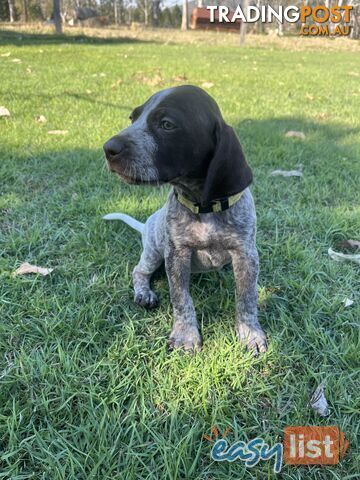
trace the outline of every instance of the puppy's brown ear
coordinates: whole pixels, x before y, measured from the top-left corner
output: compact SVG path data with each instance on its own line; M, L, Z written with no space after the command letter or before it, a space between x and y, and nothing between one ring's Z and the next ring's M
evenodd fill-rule
M207 202L217 199L230 196L240 192L246 188L252 182L252 172L245 159L240 143L236 134L233 129L222 120L217 124L215 133L216 137L216 144L213 158L210 161L205 181L203 192L202 201Z

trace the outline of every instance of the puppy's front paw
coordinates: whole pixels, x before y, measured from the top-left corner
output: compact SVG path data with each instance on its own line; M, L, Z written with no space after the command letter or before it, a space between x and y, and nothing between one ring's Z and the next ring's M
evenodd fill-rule
M249 325L245 323L239 323L236 328L238 340L242 343L256 356L267 351L267 343L265 334L259 324L255 325Z
M173 327L169 340L169 345L170 349L177 349L181 348L187 353L194 353L201 350L202 343L202 339L198 329L196 326L190 326L180 322L176 322Z
M150 309L157 307L159 302L157 296L152 290L148 289L143 289L135 292L134 300L135 302L143 307Z

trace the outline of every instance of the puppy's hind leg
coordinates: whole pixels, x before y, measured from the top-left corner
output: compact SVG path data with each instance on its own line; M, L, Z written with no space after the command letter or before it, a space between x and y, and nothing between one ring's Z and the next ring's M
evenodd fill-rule
M163 261L163 257L151 243L150 241L144 241L144 248L139 262L133 270L134 302L142 306L148 308L155 308L158 304L158 300L157 296L150 286L151 275L159 268Z

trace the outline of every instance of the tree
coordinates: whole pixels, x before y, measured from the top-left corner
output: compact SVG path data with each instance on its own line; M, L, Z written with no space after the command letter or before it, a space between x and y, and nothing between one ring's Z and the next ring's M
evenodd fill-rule
M149 17L150 11L149 13L150 1L148 0L137 0L137 8L141 13L139 21L144 21L145 26L146 25L148 25L149 21ZM134 15L135 18L133 19L137 18L137 15Z
M119 23L118 6L118 1L116 0L114 0L114 23L117 24Z
M162 0L152 0L152 22L153 26L159 26L160 18L160 1Z
M15 19L15 11L14 0L8 0L9 14L9 18L11 23L13 23Z
M188 30L189 25L188 18L188 0L183 0L182 18L181 29L182 31Z
M23 19L25 23L27 23L29 19L28 6L28 0L24 0L22 1L23 7Z
M53 2L54 18L55 30L57 34L62 34L62 22L60 10L60 1L62 0L54 0Z
M240 28L240 45L244 44L245 43L245 39L247 22L243 22L242 20ZM249 1L247 0L243 0L242 8L244 12L247 12Z

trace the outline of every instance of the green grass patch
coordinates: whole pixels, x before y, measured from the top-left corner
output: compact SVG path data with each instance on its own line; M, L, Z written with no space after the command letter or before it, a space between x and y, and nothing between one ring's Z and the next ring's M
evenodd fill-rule
M283 467L280 479L356 479L360 470L358 445L359 431L359 266L336 263L327 256L327 249L341 239L360 237L359 61L357 52L266 48L249 44L245 47L198 44L167 44L123 38L119 41L95 41L75 36L54 41L49 37L2 34L0 40L0 63L0 103L9 109L12 117L0 119L0 252L0 479L192 479L273 478L272 462L263 462L248 471L240 462L221 464L210 460L211 444L201 438L214 425L231 428L230 441L261 436L274 444L288 425L339 425L350 441L350 452L336 467ZM102 143L127 124L130 111L158 89L178 84L181 77L193 84L214 83L208 91L218 102L227 121L237 130L255 177L252 189L258 212L258 246L261 260L260 291L260 319L269 337L269 352L254 360L237 344L234 334L235 309L233 275L229 270L192 277L191 289L204 339L203 352L191 357L167 351L166 343L172 320L165 275L156 275L155 287L162 301L158 310L147 312L132 303L131 274L141 251L140 238L122 223L103 223L101 215L115 210L128 213L142 220L163 204L168 188L132 187L120 183L104 166ZM332 415L326 419L318 418L307 406L310 392L324 380ZM24 261L56 269L47 277L34 276L12 277L12 272ZM304 174L303 179L270 177L272 169L294 169L301 163ZM287 130L303 130L307 139L284 138ZM354 305L345 309L341 301L346 297L354 299ZM52 136L47 131L68 130L66 135ZM37 123L36 116L45 115L47 123Z

